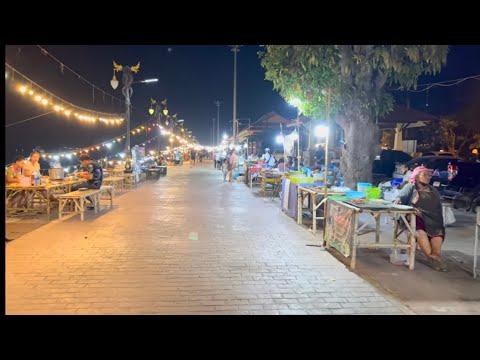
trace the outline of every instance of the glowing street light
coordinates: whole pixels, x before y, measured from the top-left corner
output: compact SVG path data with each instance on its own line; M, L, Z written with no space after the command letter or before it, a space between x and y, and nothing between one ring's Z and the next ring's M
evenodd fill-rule
M315 128L314 132L317 137L325 138L328 137L329 129L327 126L323 125L320 125Z
M149 79L138 81L141 83L145 83L158 82L158 79L156 78L152 78L154 79Z

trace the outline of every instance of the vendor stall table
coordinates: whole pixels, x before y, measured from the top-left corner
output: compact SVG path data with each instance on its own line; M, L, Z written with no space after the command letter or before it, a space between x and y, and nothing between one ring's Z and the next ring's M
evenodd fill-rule
M18 184L10 184L6 186L5 197L5 208L6 214L9 212L21 210L27 212L32 212L45 211L50 219L51 209L51 200L50 200L54 193L59 193L63 194L71 192L72 186L78 184L86 182L86 180L82 179L74 181L58 180L49 182L47 185L31 186L21 186ZM16 194L23 192L25 196L26 207L7 207L8 200L13 198ZM35 203L39 203L40 208L33 207Z
M407 249L409 256L409 269L414 270L416 240L415 242L416 221L415 210L411 207L407 206L382 203L370 203L362 205L347 202L328 199L327 205L325 239L327 248L334 247L346 257L352 255L351 262L351 268L354 269L356 265L356 256L358 248L380 248ZM396 217L392 242L393 243L385 244L379 244L380 232L380 219L382 214ZM375 243L359 241L359 236L364 235L362 232L371 221L374 220L376 224L376 230ZM359 221L359 217L361 213L369 213L372 217L360 227ZM401 227L406 229L407 241L405 242L398 238L404 231ZM407 215L410 215L410 221L407 220Z
M282 210L290 217L297 221L298 211L298 198L297 194L298 186L309 187L317 187L323 185L322 183L303 183L299 184L293 183L290 179L286 178L282 179L281 192L281 200L280 205Z
M261 193L264 197L266 195L267 191L272 191L274 192L278 184L280 184L282 180L283 173L271 171L266 170L268 171L262 171L261 174ZM271 189L267 189L268 185L269 184L273 185Z
M317 217L317 210L325 203L326 199L324 196L324 189L322 188L311 186L299 185L297 189L297 196L298 200L297 209L297 223L302 226L303 213L303 203L306 196L309 196L309 208L312 212L313 220L312 226L312 230L313 234L316 234L316 224L317 220L323 220L325 217ZM338 192L334 192L328 189L327 194L327 200L329 196L339 196L344 195L344 193ZM317 205L317 200L321 200L319 201Z
M260 185L262 184L262 180L261 173L263 169L263 167L257 166L252 166L247 169L245 180L247 185L249 184L249 185L252 190L253 185Z

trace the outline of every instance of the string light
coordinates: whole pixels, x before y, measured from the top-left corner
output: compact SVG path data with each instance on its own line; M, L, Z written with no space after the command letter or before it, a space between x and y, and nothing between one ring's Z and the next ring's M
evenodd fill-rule
M44 106L52 106L53 110L58 113L63 112L67 117L71 114L71 110L67 109L60 105L52 102L38 94L34 96L35 92L31 89L24 85L17 86L19 92L23 95L28 93L31 96L33 96L33 100L40 103ZM93 115L77 112L75 112L75 117L81 120L90 122L94 122L98 121L106 124L113 125L115 124L118 125L122 123L124 119L117 117L113 118L109 118L97 116L91 116ZM70 107L75 107L74 105Z
M105 113L80 107L64 100L50 92L16 70L7 63L5 63L6 67L10 68L14 74L16 73L23 78L23 82L27 82L31 85L27 85L20 83L16 83L14 86L19 93L23 95L30 95L35 102L40 103L44 106L51 106L54 111L58 113L62 113L68 116L71 114L71 110L73 109L77 110L78 118L85 121L94 122L98 121L110 125L119 125L124 121L124 117L119 117L117 114ZM65 104L70 109L65 109ZM44 94L43 96L39 94L39 92ZM50 97L53 100L49 100ZM48 99L46 94L48 94Z
M181 136L175 134L171 131L166 130L160 125L156 123L150 125L147 121L146 125L141 125L135 129L131 130L133 134L141 134L143 128L152 129L148 126L158 126L160 130L161 134L154 137L146 141L141 145L149 143L162 135L165 136L169 136L169 142L171 139L172 143L176 138L179 142L185 146L194 146L185 138L181 138L187 134L180 134ZM77 156L83 153L87 153L87 154L91 151L97 151L103 149L101 148L111 149L112 145L116 143L120 143L126 137L125 133L115 138L110 139L103 142L99 144L91 145L87 147L82 148L78 148L75 152L72 152L72 155ZM74 116L86 121L90 121L94 118L87 115L82 115L79 113L74 113ZM45 153L41 155L44 159L47 156L57 156L61 153ZM64 112L69 111L69 115L71 110L66 110L62 105L58 108L53 107L55 110L64 111ZM189 138L193 135L189 134ZM40 100L42 99L40 96Z

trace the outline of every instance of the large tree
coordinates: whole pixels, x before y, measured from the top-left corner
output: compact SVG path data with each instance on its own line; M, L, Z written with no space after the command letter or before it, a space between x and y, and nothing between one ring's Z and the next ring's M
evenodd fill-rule
M372 181L372 163L379 149L379 135L376 120L393 109L393 98L387 91L386 85L396 85L406 89L415 88L418 77L422 74L437 74L446 62L448 46L440 45L266 45L260 54L266 73L266 79L272 81L274 87L287 100L295 98L301 99L300 112L314 118L326 118L327 89L331 89L331 107L333 118L344 129L348 152L342 157L342 170L347 186L354 187L358 181Z

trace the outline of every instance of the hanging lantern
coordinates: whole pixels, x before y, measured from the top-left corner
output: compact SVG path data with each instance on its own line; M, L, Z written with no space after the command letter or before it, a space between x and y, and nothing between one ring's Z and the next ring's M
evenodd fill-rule
M111 85L114 90L118 87L119 83L116 77L115 70L114 68L114 72L113 77L111 81Z

